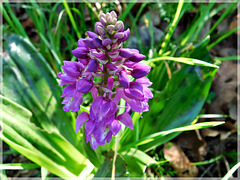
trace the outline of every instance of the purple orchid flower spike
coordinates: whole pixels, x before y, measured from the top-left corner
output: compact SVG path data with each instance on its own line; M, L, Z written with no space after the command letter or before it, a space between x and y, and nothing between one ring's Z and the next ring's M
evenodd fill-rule
M86 136L86 143L90 142L92 149L96 150L98 145L103 146L106 142L109 143L114 135L115 137L120 131L123 124L133 130L134 128L131 116L132 111L140 112L138 113L149 111L148 100L154 97L149 87L152 84L146 76L150 70L149 66L141 62L145 57L137 49L122 48L123 44L128 38L130 34L130 29L124 30L124 26L123 22L117 19L117 14L113 11L109 13L102 13L98 16L100 21L95 23L95 32L87 31L88 38L78 40L78 47L71 52L77 58L79 62L64 61L63 72L58 72L58 78L59 86L65 86L62 93L63 101L63 110L66 111L78 112L83 101L83 94L91 93L93 100L90 108L90 112L80 112L76 120L76 134L83 125ZM124 107L119 105L121 99L126 102ZM120 114L119 111L120 108L124 108L124 112ZM94 82L100 78L100 81Z

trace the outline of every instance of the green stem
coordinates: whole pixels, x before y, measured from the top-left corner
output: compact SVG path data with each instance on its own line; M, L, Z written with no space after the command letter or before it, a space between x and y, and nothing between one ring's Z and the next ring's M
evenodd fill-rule
M165 37L165 41L162 43L161 48L159 52L159 55L161 55L165 52L167 45L168 44L173 33L179 21L180 13L182 9L184 2L184 0L180 0L179 2L175 16L170 28L168 33L167 33Z
M117 153L119 142L119 137L118 133L115 137L115 146L113 160L112 171L111 180L115 180L115 169L116 169L115 165L116 161Z
M240 26L236 27L235 29L231 30L227 33L219 38L207 47L208 51L209 50L211 49L223 40L235 32L240 29Z

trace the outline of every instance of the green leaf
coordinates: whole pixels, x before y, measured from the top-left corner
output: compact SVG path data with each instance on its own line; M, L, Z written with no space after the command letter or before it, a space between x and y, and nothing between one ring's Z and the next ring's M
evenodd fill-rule
M30 118L32 118L32 113L25 108L2 96L0 96L3 104L3 115L2 113L3 127L4 130L0 137L8 144L26 157L40 166L43 166L51 172L63 178L70 177L75 177L79 175L81 171L85 168L87 163L87 159L70 143L62 136L56 131L50 133L44 130L40 129L30 122Z
M128 150L120 153L120 154L124 160L127 165L127 168L129 172L131 177L138 177L142 176L146 169L148 165L152 163L156 163L156 161L151 157L145 153L139 150L132 148Z

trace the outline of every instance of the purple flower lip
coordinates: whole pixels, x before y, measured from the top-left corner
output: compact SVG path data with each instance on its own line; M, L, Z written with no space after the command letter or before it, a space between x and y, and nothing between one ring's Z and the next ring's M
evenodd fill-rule
M78 91L82 93L86 93L91 90L91 89L93 86L93 82L90 80L85 79L82 79L78 80L78 81L76 86Z
M143 86L140 84L136 82L130 82L130 84L129 88L125 88L124 91L125 95L130 98L132 99L141 100L139 101L143 100L144 96L143 91Z

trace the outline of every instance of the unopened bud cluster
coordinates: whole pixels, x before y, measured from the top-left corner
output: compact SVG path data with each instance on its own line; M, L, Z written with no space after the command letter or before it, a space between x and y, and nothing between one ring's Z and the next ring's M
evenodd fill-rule
M78 132L81 126L85 123L85 129L86 139L90 144L93 149L97 149L97 145L103 145L110 142L113 136L117 135L121 128L120 122L133 130L133 125L131 116L132 110L140 113L144 111L148 111L148 99L153 97L153 95L148 87L152 84L148 78L144 77L150 70L149 66L140 62L146 57L140 53L135 49L122 48L122 43L128 39L130 32L129 28L124 31L124 25L122 21L118 21L116 13L113 11L109 13L101 13L99 17L100 21L95 24L95 33L88 31L88 38L83 39L79 39L77 48L72 51L73 55L78 58L78 62L64 61L63 72L58 73L60 86L67 85L63 90L62 97L65 97L62 103L64 111L70 111L75 112L79 111L81 104L83 100L82 96L84 93L91 92L93 99L90 109L90 113L82 112L78 115L76 122L76 132ZM121 99L125 100L125 106L118 105ZM118 113L120 108L124 108L124 112L121 114Z

